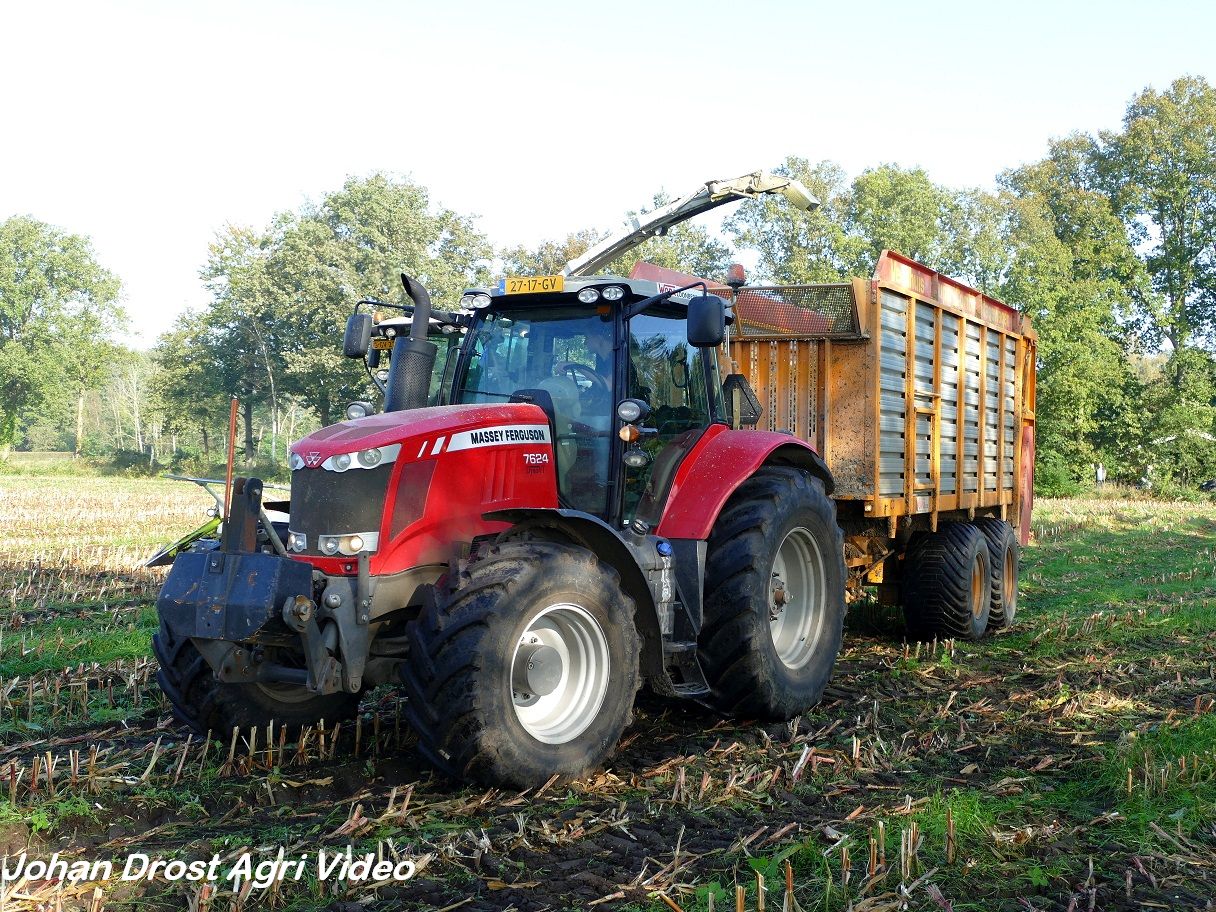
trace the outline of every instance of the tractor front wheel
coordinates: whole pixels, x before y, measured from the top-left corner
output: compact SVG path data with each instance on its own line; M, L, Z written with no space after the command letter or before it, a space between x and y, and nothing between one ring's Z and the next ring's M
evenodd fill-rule
M273 721L276 730L284 727L293 736L303 727L323 720L328 724L355 717L361 697L357 694L341 693L317 695L298 685L254 683L224 683L216 680L211 668L189 638L175 636L162 620L159 631L153 636L153 649L160 665L157 675L158 684L169 699L176 718L202 736L222 737L236 728L245 729L255 726L261 729Z
M820 699L829 679L842 641L845 576L842 537L833 502L825 493L822 481L797 468L764 467L736 490L716 521L708 543L705 586L705 617L698 650L716 708L732 714L787 719L804 711Z
M542 784L552 776L575 777L599 765L611 754L630 720L639 681L640 641L634 624L634 602L620 590L617 573L584 548L552 542L511 542L492 547L467 566L449 594L441 587L407 628L410 657L401 666L406 716L419 735L419 751L440 770L452 777L526 788Z

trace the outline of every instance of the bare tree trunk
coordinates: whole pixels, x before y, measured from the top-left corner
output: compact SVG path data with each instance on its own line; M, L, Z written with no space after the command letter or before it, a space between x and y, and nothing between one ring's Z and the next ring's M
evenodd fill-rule
M83 424L84 406L85 393L82 388L78 394L76 414L74 454L74 458L79 458L82 450Z
M118 391L114 390L115 394L111 399L111 409L114 420L114 441L116 449L121 449L125 439L125 434L122 425L121 416L119 408L119 398Z
M252 404L247 402L244 407L245 445L245 463L247 467L254 465L254 443L253 420L253 411Z
M139 380L137 370L133 367L131 371L131 399L135 428L136 449L142 453L144 446L143 433L141 420L139 398Z
M201 427L201 432L205 464L209 467L211 464L211 454L208 431L206 426L204 423Z
M290 406L288 414L288 419L289 423L286 438L284 442L284 462L289 461L290 455L290 449L295 437L295 432L298 410L296 405L293 401Z

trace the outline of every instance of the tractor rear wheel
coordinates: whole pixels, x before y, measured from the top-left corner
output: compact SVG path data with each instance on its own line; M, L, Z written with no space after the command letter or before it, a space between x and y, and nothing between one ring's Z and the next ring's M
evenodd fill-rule
M975 521L974 525L985 535L989 550L991 581L991 606L988 626L989 630L1012 627L1015 619L1018 603L1018 580L1020 557L1020 548L1012 526L1008 522L992 517L985 517Z
M153 636L153 649L160 665L157 675L157 682L170 701L175 718L201 735L224 736L234 728L264 727L273 721L276 730L285 727L293 737L303 727L324 720L327 724L355 717L361 696L344 692L319 696L298 685L258 683L224 683L216 680L211 668L188 637L176 637L162 620L159 631Z
M709 537L705 581L705 615L698 652L710 686L712 703L724 713L786 720L819 701L829 680L842 640L845 576L842 536L833 502L826 494L821 480L795 468L764 467L737 489L721 512Z
M944 523L934 532L918 532L913 535L906 552L901 579L901 596L908 635L915 639L952 638L974 640L982 638L988 626L991 604L991 582L989 553L986 537L976 526L968 523Z
M609 758L630 720L639 681L640 640L634 622L635 603L620 590L618 574L585 548L554 542L510 542L492 547L467 566L448 595L441 587L406 628L410 656L401 666L406 716L419 735L418 749L436 768L452 777L525 788L540 785L554 775L575 778Z

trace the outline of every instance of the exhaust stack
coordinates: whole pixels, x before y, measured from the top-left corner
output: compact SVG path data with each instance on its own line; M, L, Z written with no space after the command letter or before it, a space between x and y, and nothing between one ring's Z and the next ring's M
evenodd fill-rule
M431 376L437 356L438 347L426 338L429 326L432 306L428 291L420 284L402 272L401 280L407 294L415 306L409 337L398 337L394 343L386 387L385 412L426 407L428 401Z

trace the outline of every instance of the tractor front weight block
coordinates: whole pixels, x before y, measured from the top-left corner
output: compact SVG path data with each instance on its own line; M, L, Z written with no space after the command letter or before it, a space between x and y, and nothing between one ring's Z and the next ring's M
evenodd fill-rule
M230 683L260 681L299 684L316 693L330 693L341 689L340 667L323 646L316 623L311 565L270 554L213 551L183 553L176 558L156 603L163 623L178 637L191 639L220 681ZM262 644L292 642L304 645L308 669L291 668L262 660Z
M243 642L254 639L271 625L282 626L281 608L288 599L312 596L312 566L268 553L190 552L179 555L174 563L157 600L158 614L176 634L189 638Z

